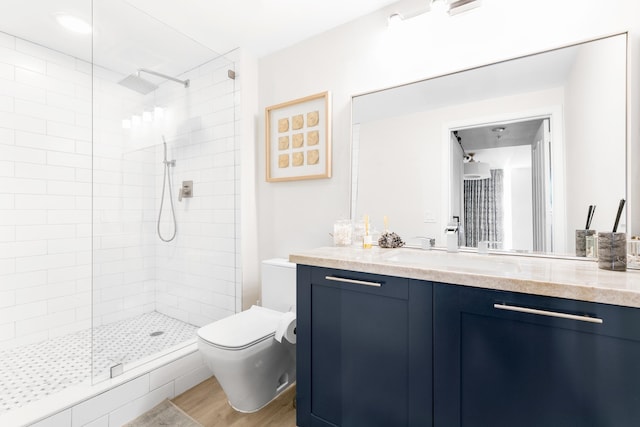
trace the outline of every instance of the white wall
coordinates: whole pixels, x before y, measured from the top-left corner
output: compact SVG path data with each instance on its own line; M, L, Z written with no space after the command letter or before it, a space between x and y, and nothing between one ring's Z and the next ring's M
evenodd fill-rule
M485 0L480 8L455 17L424 15L410 20L402 31L393 34L386 31L386 18L392 9L373 14L261 59L259 100L260 108L330 89L333 96L333 159L334 171L332 179L309 182L264 183L264 138L260 137L257 145L258 163L259 233L260 257L284 256L294 251L331 243L328 232L334 219L348 216L350 172L350 99L351 95L556 47L611 33L630 30L632 42L632 80L630 92L637 94L630 99L631 115L638 110L638 50L637 43L640 32L640 3L634 0L620 0L604 3L595 1L569 0L560 2L551 0ZM640 126L636 123L628 125L633 142L640 140ZM264 130L264 119L260 119L261 129Z
M623 123L625 102L624 95L625 82L623 76L615 75L613 70L624 69L624 43L620 40L607 40L590 48L599 50L598 56L612 67L605 67L597 73L609 72L613 75L604 77L615 83L618 87L598 87L591 82L604 76L595 74L599 64L592 63L593 59L590 55L582 54L577 57L566 87L565 98L566 102L565 117L566 152L571 154L566 156L566 199L567 219L566 240L569 253L575 253L575 229L584 229L589 205L593 204L597 206L591 229L599 231L612 231L619 200L625 197L624 188L619 184L625 182L625 170L619 166L625 163L625 148L621 143L625 137L625 128ZM611 106L603 116L603 110L586 99L602 99L604 104ZM624 216L619 225L618 231L627 231ZM605 170L605 174L595 174L594 170L600 171ZM631 120L638 121L638 115L631 116ZM583 151L583 146L594 147Z
M0 32L0 347L8 347L37 341L89 327L91 323L91 108L91 68L77 60Z
M93 213L92 305L91 309L93 325L98 326L155 310L155 250L151 225L156 193L154 176L158 167L154 163L154 152L152 148L132 150L122 127L122 119L130 117L131 112L142 113L140 106L143 96L116 83L121 77L96 67L94 71L93 85L95 89L92 104L95 115L93 125L93 163L89 165L93 183L92 193Z
M532 173L531 168L514 168L509 171L510 178L511 202L510 206L505 206L506 209L510 209L510 213L512 220L510 233L512 238L510 249L533 251L533 243L532 186Z
M236 312L236 296L241 297L236 288L236 262L240 248L236 222L239 218L239 197L235 196L239 188L239 177L236 172L240 158L235 136L237 111L235 81L228 78L227 71L234 68L226 59L221 58L194 69L180 78L190 78L190 87L186 90L179 85L163 84L156 96L158 101L177 115L161 129L149 130L146 141L154 145L161 141L157 131L164 132L168 147L168 160L176 159L176 166L172 168L173 195L178 231L175 240L166 243L153 236L156 252L157 311L178 319L201 326ZM157 171L153 231L162 187L162 145L156 145L155 166ZM178 193L182 181L193 180L193 198L178 201ZM163 218L170 219L170 206L165 199ZM166 237L170 228L163 224Z

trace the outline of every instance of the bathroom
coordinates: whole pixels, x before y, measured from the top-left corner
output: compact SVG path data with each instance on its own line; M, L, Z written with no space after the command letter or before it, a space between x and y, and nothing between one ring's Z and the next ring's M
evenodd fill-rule
M629 31L630 70L638 70L638 2L531 1L483 0L481 7L454 17L425 14L406 21L401 31L389 32L386 19L394 9L390 2L380 2L380 9L305 40L292 40L271 51L238 43L225 50L215 50L218 33L199 10L181 11L143 1L121 2L123 7L141 12L132 22L156 16L160 39L144 40L151 45L183 40L187 49L203 49L202 61L192 64L174 63L169 74L181 80L191 79L189 90L163 78L152 100L118 84L96 67L77 61L63 81L64 90L78 91L80 101L62 109L74 111L74 126L60 126L46 142L18 140L44 121L64 122L64 118L47 118L48 111L37 112L38 120L14 124L8 111L18 113L18 103L8 104L17 89L3 91L3 116L14 128L2 126L2 148L29 159L7 161L34 164L43 153L16 151L17 146L38 150L38 144L60 144L60 156L49 173L73 173L73 180L47 178L58 188L43 219L28 217L45 203L25 196L20 205L12 188L18 178L28 179L30 185L44 185L20 174L16 165L5 164L2 180L3 234L9 242L17 241L17 230L35 235L24 247L3 246L29 264L52 262L52 266L22 269L10 258L1 259L2 273L17 279L1 289L3 313L2 342L37 335L57 336L90 328L154 310L199 326L247 308L260 298L260 261L332 243L329 233L336 218L349 218L351 190L351 96L612 34ZM332 178L271 184L265 181L264 107L328 90L332 93ZM171 172L178 231L177 240L163 245L155 235L163 172L163 134L167 142L168 160L177 160ZM8 308L23 300L35 311L58 304L61 312L74 311L73 323L62 315L41 319L52 328L43 332L36 324L25 325L24 335L16 336L15 319L5 322ZM62 49L51 50L31 45L30 55L58 72L70 64ZM166 107L166 120L123 130L123 121L156 107ZM119 19L106 4L86 1L82 9L106 25ZM216 103L216 99L190 99L196 88L210 88L197 96L221 97L223 116L207 116L196 108L199 103ZM635 163L640 127L638 120L628 122L629 164ZM629 79L629 117L634 117L640 107L638 78ZM2 14L25 26L30 17L19 13L18 2L5 2ZM96 65L108 49L85 40L75 56L83 58L92 47ZM19 280L28 280L33 288L31 294L50 292L51 301L18 294ZM193 199L176 200L182 181L193 180ZM3 28L3 47L16 46L19 29ZM34 240L49 231L30 226L57 220L55 234L48 240ZM170 204L165 198L162 231L170 232ZM195 379L204 380L208 374L202 365L194 364L192 371ZM635 209L637 188L628 187L627 204ZM137 47L122 40L116 48L124 52ZM202 289L215 294L206 305L199 293ZM58 401L60 409L69 407L72 396ZM210 144L220 130L223 147ZM83 173L90 171L93 160L94 186ZM637 182L638 169L631 167L631 182ZM121 79L142 66L133 66ZM174 288L190 282L189 289ZM236 80L229 77L229 69L236 73ZM58 96L59 103L72 101ZM7 80L18 80L18 72Z

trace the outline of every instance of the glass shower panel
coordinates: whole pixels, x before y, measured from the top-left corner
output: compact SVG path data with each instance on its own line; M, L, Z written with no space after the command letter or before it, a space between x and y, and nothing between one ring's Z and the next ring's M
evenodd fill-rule
M121 0L93 0L93 14L96 31L93 48L94 125L93 138L93 333L92 356L94 381L103 380L177 349L194 343L198 327L235 313L237 257L236 222L238 217L237 194L235 115L237 106L236 86L229 70L234 71L234 63Z
M83 382L90 377L91 275L91 92L91 34L74 31L61 25L59 21L73 17L91 23L91 0L46 1L26 0L3 0L0 4L0 417L20 408L26 413L29 404Z

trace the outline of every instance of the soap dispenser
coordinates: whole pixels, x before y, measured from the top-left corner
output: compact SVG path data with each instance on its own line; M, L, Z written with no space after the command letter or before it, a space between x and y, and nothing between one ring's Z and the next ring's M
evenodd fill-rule
M453 216L453 221L449 223L446 227L445 231L447 244L447 252L458 252L459 246L459 217Z

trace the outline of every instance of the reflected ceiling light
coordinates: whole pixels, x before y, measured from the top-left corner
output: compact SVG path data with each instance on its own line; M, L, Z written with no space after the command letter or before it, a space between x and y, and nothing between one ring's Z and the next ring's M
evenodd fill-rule
M142 120L145 122L152 122L153 120L153 113L150 111L143 111L142 116Z
M162 119L164 116L165 109L163 107L155 106L154 109L154 118L157 119Z
M125 129L131 129L132 125L131 120L129 119L123 119L122 122L122 128Z
M490 167L488 163L480 162L473 160L474 153L468 153L469 161L463 164L463 180L476 180L487 179L491 177L490 171Z
M92 31L92 26L81 18L69 14L63 13L59 13L55 15L55 16L58 23L65 28L70 31L75 32L81 34L90 34Z

